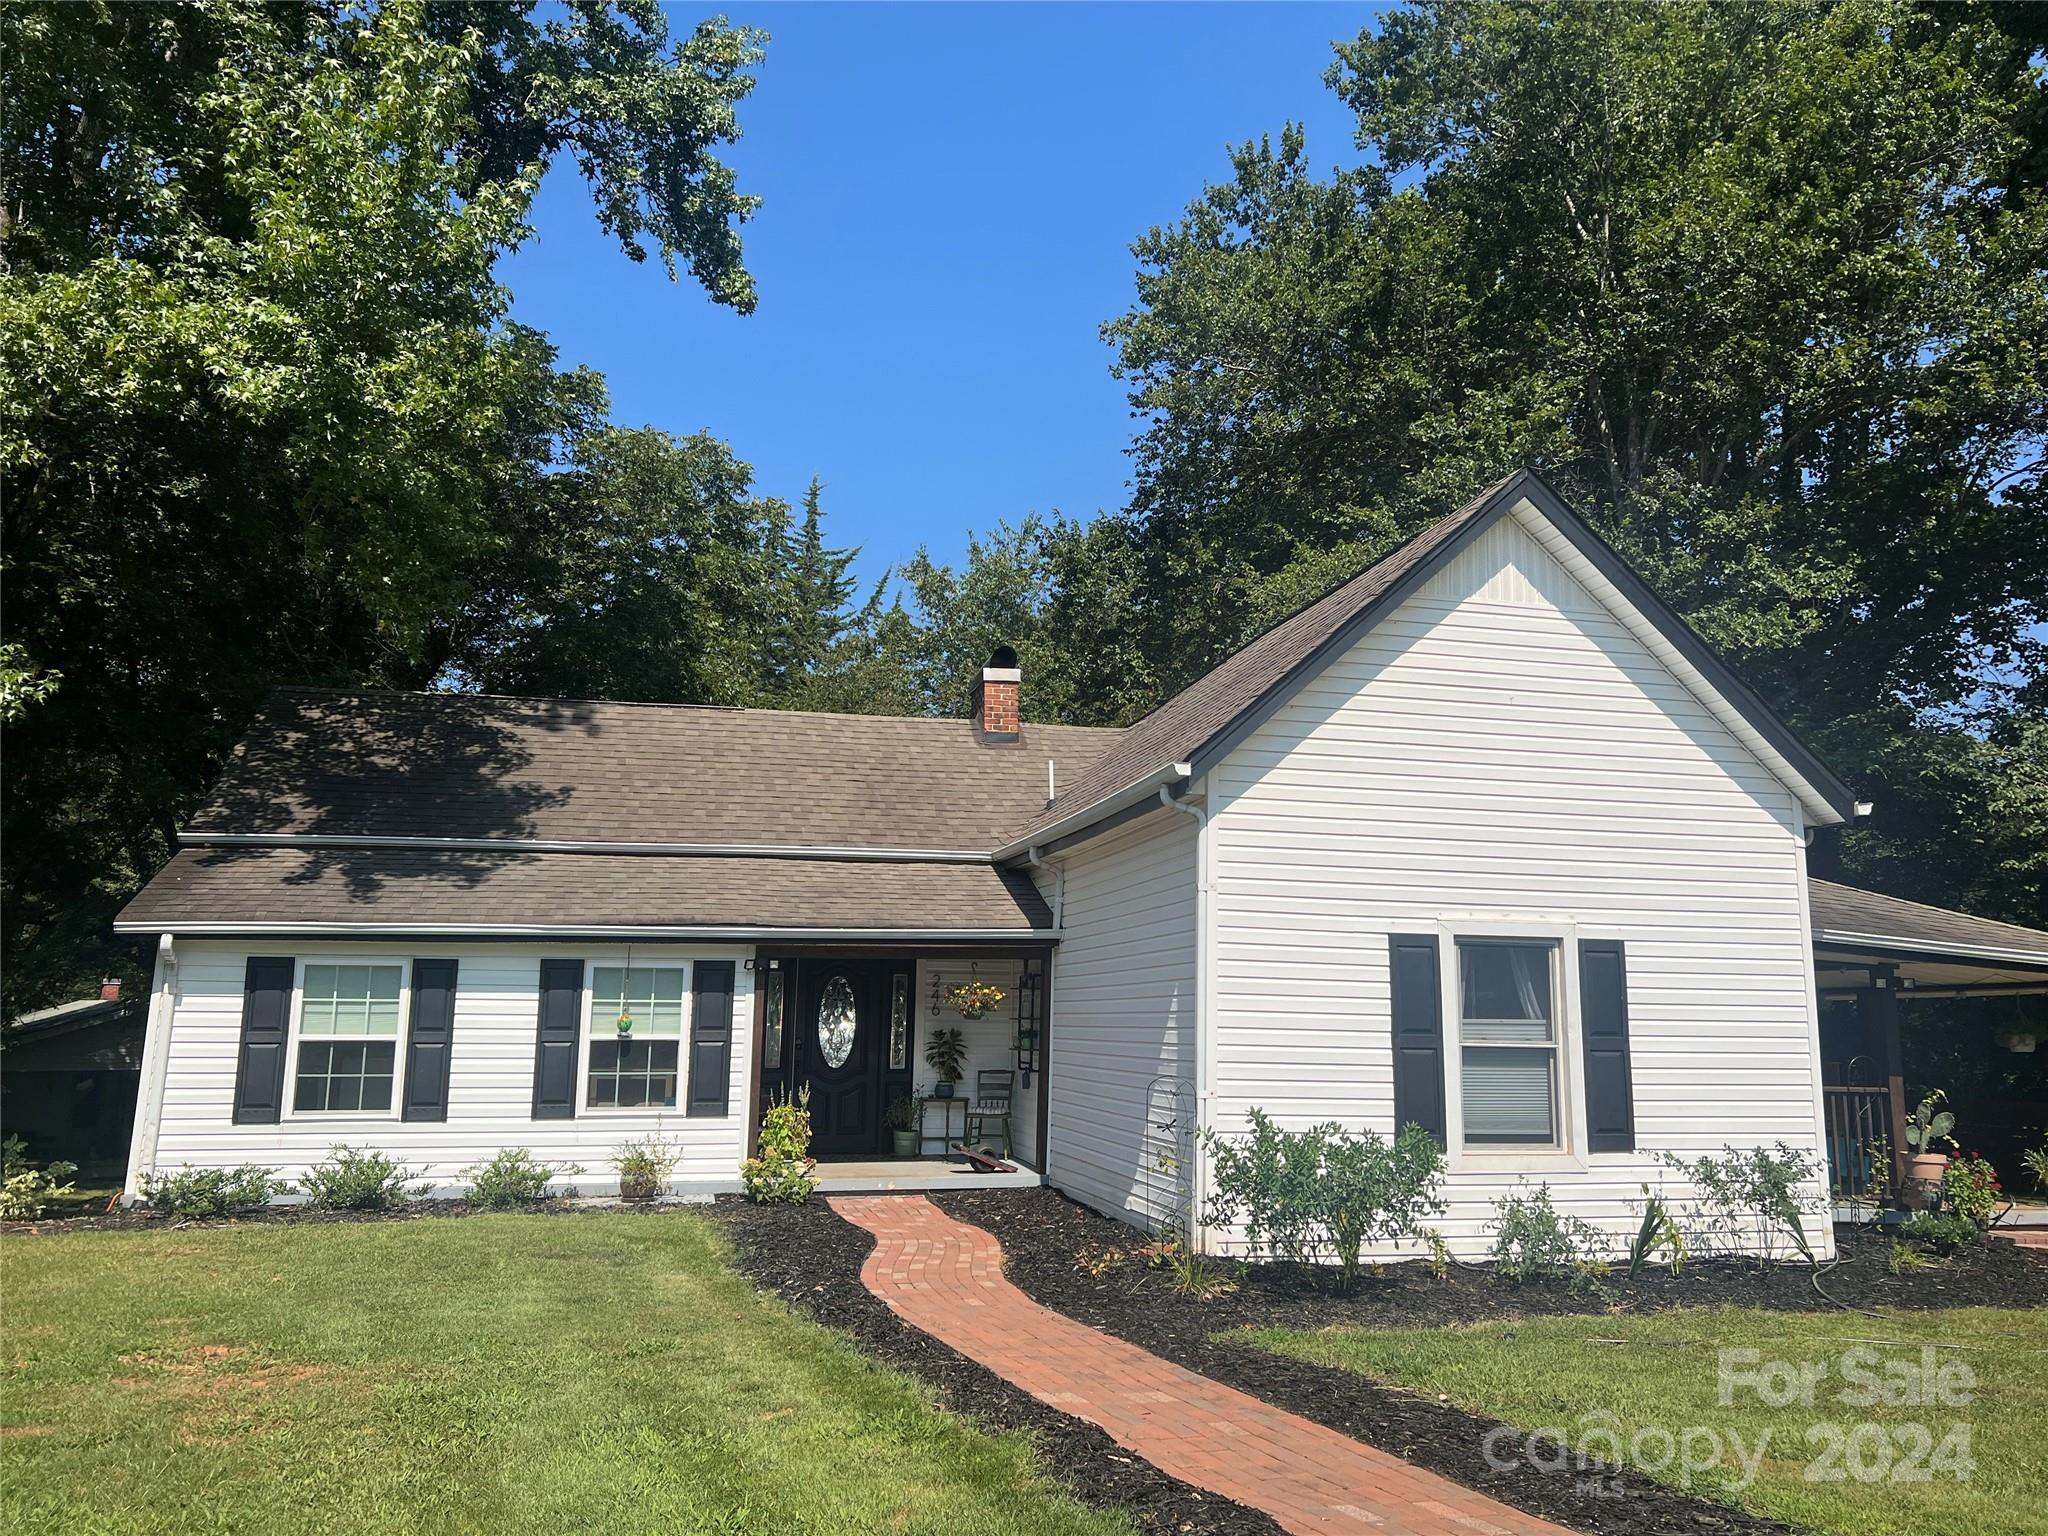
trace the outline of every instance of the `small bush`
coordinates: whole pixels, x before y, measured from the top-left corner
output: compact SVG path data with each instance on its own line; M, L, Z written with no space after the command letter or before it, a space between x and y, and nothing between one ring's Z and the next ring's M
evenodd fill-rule
M665 1182L681 1159L681 1148L656 1133L649 1134L621 1144L613 1158L618 1177L621 1197L628 1199L652 1199L659 1195Z
M72 1195L76 1188L67 1179L76 1171L76 1165L60 1159L38 1169L28 1160L26 1143L17 1135L8 1135L0 1144L0 1220L37 1220L51 1201Z
M1975 1154L1965 1154L1951 1159L1943 1173L1941 1185L1944 1201L1952 1211L1981 1227L1989 1225L2002 1196L2002 1187L1995 1169L1989 1161Z
M1554 1210L1547 1184L1539 1184L1534 1191L1511 1194L1498 1201L1493 1226L1495 1237L1492 1249L1496 1277L1518 1284L1534 1278L1557 1278L1580 1275L1597 1262L1606 1245L1604 1235L1579 1216Z
M306 1172L301 1186L309 1204L317 1208L341 1210L381 1210L404 1205L424 1191L424 1185L407 1189L405 1181L416 1176L416 1170L405 1168L387 1156L371 1149L334 1145L327 1159Z
M1203 1303L1235 1292L1238 1288L1237 1266L1202 1254L1189 1252L1178 1248L1167 1259L1174 1292Z
M1697 1198L1683 1209L1678 1221L1688 1246L1699 1251L1741 1253L1754 1241L1758 1268L1766 1267L1781 1237L1811 1264L1817 1261L1805 1232L1804 1219L1819 1210L1807 1187L1816 1177L1815 1155L1780 1142L1772 1148L1739 1149L1726 1145L1720 1154L1706 1154L1690 1160L1668 1152L1660 1159L1690 1183Z
M267 1205L274 1196L291 1192L291 1184L276 1179L274 1169L251 1165L223 1169L183 1168L173 1173L155 1172L142 1177L138 1190L151 1209L164 1215L181 1218L213 1218Z
M569 1178L583 1171L579 1165L573 1163L553 1164L537 1161L529 1149L515 1147L503 1149L487 1162L463 1169L460 1176L470 1183L470 1201L487 1209L502 1210L536 1202L548 1197L550 1181L556 1177Z
M748 1197L756 1203L803 1203L815 1189L808 1150L812 1132L808 1111L809 1087L793 1098L786 1094L771 1106L762 1123L758 1155L742 1163L742 1181Z
M1896 1240L1926 1253L1947 1257L1965 1250L1980 1240L1981 1230L1974 1221L1958 1213L1921 1212L1910 1216L1899 1224L1895 1231Z
M1445 1209L1439 1191L1444 1154L1427 1131L1411 1123L1390 1143L1371 1130L1356 1134L1330 1122L1299 1132L1282 1131L1261 1109L1250 1110L1251 1133L1239 1139L1202 1132L1211 1157L1211 1196L1205 1215L1211 1225L1229 1225L1241 1218L1251 1252L1311 1264L1333 1255L1340 1268L1340 1288L1348 1293L1356 1283L1362 1247L1376 1242L1427 1241L1423 1217Z
M1629 1244L1627 1255L1627 1275L1632 1280L1638 1278L1652 1257L1659 1251L1669 1252L1669 1269L1674 1277L1682 1273L1687 1257L1686 1243L1679 1225L1658 1196L1651 1194L1646 1184L1643 1189L1644 1202L1638 1231Z
M34 1220L39 1219L48 1203L72 1195L76 1189L67 1179L77 1170L74 1163L57 1159L38 1169L28 1161L26 1144L19 1136L9 1135L0 1145L0 1220Z
M2044 1140L2040 1145L2029 1147L2021 1153L2021 1163L2038 1192L2048 1193L2048 1140Z

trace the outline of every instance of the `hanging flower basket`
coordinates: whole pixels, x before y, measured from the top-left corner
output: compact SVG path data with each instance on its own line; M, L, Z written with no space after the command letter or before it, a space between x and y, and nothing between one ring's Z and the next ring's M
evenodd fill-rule
M630 1014L622 1013L616 1021L616 1027L617 1033L622 1039L630 1036L633 1028L634 1022Z
M972 980L948 987L946 997L951 1007L963 1018L971 1020L978 1019L1002 1004L1006 996L1003 990L986 981Z

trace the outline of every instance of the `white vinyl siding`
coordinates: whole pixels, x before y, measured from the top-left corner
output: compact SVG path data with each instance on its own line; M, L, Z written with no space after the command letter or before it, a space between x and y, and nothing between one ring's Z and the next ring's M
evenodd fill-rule
M1145 1166L1147 1097L1156 1078L1192 1082L1195 1076L1196 878L1197 833L1191 817L1162 809L1130 827L1081 845L1060 859L1065 871L1062 942L1056 955L1051 1027L1048 1181L1097 1209L1142 1223L1172 1219L1171 1178Z
M154 1011L148 1051L163 1054L163 1104L152 1138L142 1113L136 1156L159 1169L264 1164L294 1180L338 1143L373 1145L414 1169L437 1194L459 1193L461 1171L509 1147L527 1147L545 1161L581 1163L585 1171L571 1182L588 1195L616 1189L610 1158L619 1143L658 1129L683 1149L673 1184L702 1192L737 1188L748 1118L753 976L745 949L705 946L634 946L635 969L717 957L736 961L733 1033L728 1088L732 1112L724 1118L687 1118L681 1109L585 1111L586 1085L579 1080L576 1119L532 1119L541 958L574 957L602 965L624 965L624 950L612 945L524 949L512 944L421 943L413 955L457 958L447 1120L409 1123L388 1114L286 1114L279 1125L235 1125L232 1116L246 964L249 955L296 955L305 965L388 959L388 941L373 952L335 942L180 940L176 942L168 1037L157 1039ZM406 1040L401 1020L397 1058L401 1094Z
M1786 1143L1818 1148L1810 947L1803 922L1804 824L1791 792L1513 515L1496 525L1303 688L1209 774L1215 891L1211 1124L1228 1133L1257 1105L1291 1128L1326 1120L1393 1130L1388 934L1440 931L1447 1078L1460 1050L1455 937L1475 922L1489 934L1625 940L1637 1153L1585 1155L1575 997L1562 995L1576 955L1561 952L1555 1015L1561 1022L1560 1149L1455 1148L1444 1233L1461 1256L1483 1252L1494 1201L1521 1179L1549 1181L1557 1205L1622 1235L1642 1184L1663 1179L1654 1154Z

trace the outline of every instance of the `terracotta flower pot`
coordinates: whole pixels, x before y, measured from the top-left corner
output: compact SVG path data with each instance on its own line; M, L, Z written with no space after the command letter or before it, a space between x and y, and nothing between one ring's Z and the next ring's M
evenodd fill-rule
M1933 1153L1908 1154L1905 1160L1905 1182L1908 1195L1930 1207L1938 1201L1944 1172L1949 1161L1947 1154Z

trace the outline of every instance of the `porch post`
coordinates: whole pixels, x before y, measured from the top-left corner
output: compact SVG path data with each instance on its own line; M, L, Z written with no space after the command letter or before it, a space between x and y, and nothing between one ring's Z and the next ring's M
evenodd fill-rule
M1872 968L1870 985L1858 993L1858 1011L1877 1049L1887 1095L1889 1138L1891 1145L1891 1186L1895 1206L1903 1199L1907 1125L1896 975L1891 967Z

